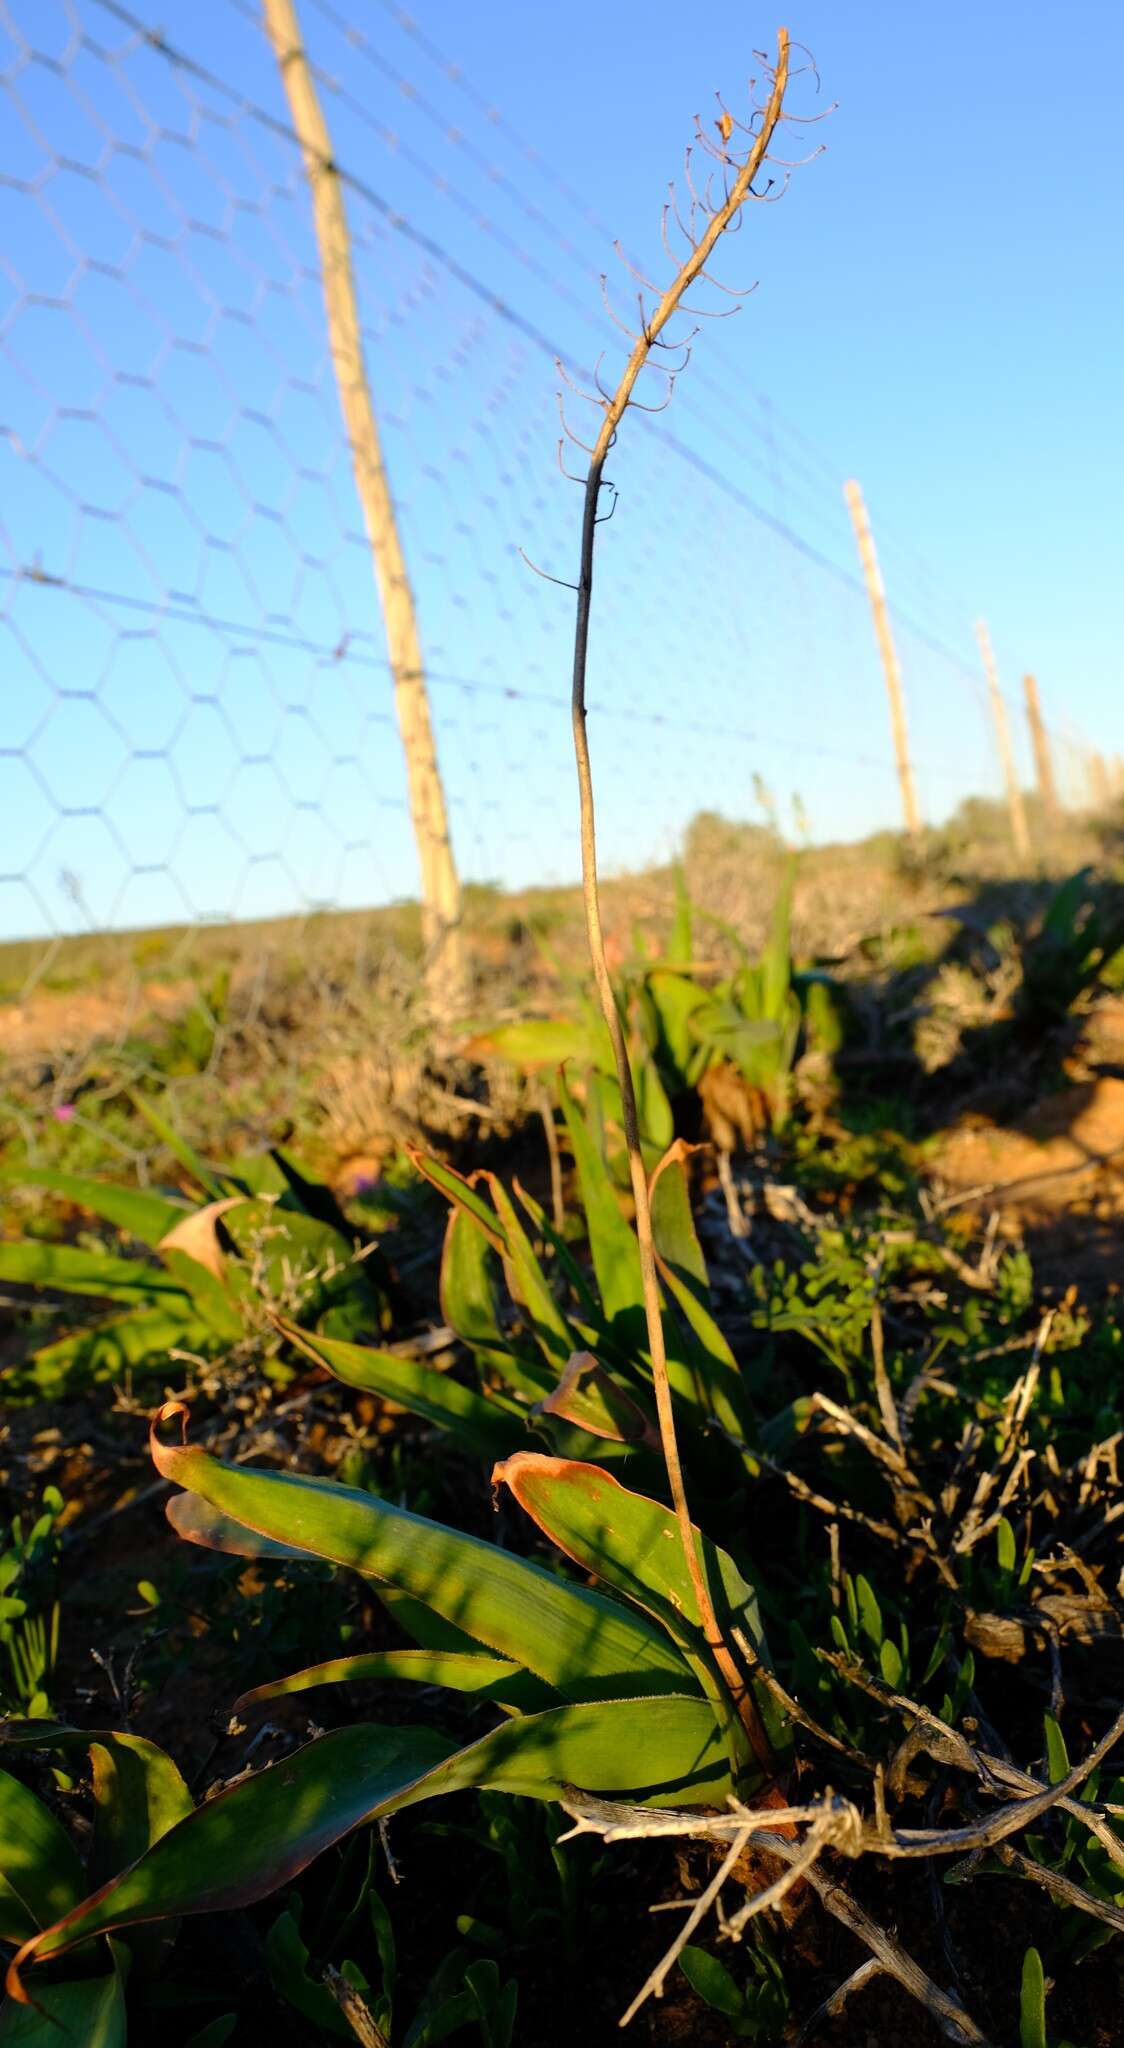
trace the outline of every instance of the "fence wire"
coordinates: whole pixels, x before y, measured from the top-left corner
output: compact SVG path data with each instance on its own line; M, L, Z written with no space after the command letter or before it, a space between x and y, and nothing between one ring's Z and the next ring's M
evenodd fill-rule
M386 654L332 372L306 179L255 7L229 0L200 15L182 6L158 30L112 0L2 0L0 56L6 113L0 179L3 383L0 508L3 710L0 714L0 926L3 993L29 1008L77 933L142 935L82 971L114 989L119 1045L193 953L194 936L248 920L262 922L391 904L417 895L417 873ZM620 340L597 290L609 234L599 215L392 0L363 29L329 0L306 0L305 32L343 175L369 371L416 597L456 857L465 880L509 889L572 881L577 861L567 713L572 599L523 560L565 580L573 571L579 498L556 464L558 358L579 381ZM669 857L697 812L751 817L764 783L786 825L794 802L820 841L899 822L885 695L837 475L765 400L739 397L745 378L720 338L692 367L667 418L636 416L613 464L623 510L605 530L590 702L606 867L632 870ZM1001 794L971 625L885 544L923 809L935 821L969 794ZM18 1008L8 1016L16 1051L36 1040ZM341 927L366 962L371 937L361 921ZM86 1039L110 1013L91 986ZM1022 778L1032 777L1014 706Z

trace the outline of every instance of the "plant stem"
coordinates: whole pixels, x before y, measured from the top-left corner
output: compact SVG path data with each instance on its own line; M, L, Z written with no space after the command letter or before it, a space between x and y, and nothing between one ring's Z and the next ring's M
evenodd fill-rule
M641 1149L635 1090L625 1037L608 970L602 925L596 855L595 807L586 720L586 681L596 530L605 460L651 350L705 265L721 236L738 215L767 153L779 120L788 79L789 37L784 28L778 30L778 57L761 128L722 205L712 213L709 224L640 333L613 398L605 401L602 424L591 457L586 478L576 616L572 700L573 737L580 799L583 896L590 956L600 1005L611 1040L620 1089L634 1205L644 1303L661 1445L672 1503L707 1646L733 1700L758 1765L767 1775L775 1772L775 1760L751 1692L723 1638L699 1556L684 1485L668 1371L648 1185Z

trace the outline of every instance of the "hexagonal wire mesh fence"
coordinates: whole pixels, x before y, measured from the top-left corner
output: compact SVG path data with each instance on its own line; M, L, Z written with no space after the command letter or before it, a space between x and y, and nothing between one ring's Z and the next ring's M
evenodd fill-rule
M257 9L235 0L168 36L112 0L2 0L3 429L0 975L7 1057L22 1078L8 1105L34 1146L42 1118L89 1119L113 1143L104 1107L152 1070L203 1102L223 1079L225 1140L297 1112L297 1098L345 1040L409 1027L417 981L417 869L385 642L333 375L307 181ZM554 466L558 356L578 377L616 334L595 281L605 230L596 215L389 0L375 38L323 0L307 0L309 50L343 176L365 352L418 613L455 855L481 906L493 891L572 881L577 865L568 735L569 598L526 568L522 551L564 578L575 549L575 495ZM895 821L896 788L881 680L837 477L763 400L729 405L720 343L685 383L671 420L639 417L615 472L626 502L644 512L611 528L591 694L607 867L632 870L667 857L695 813L750 814L755 783L800 795L819 839ZM949 607L893 549L888 563L924 812L937 818L968 792L1000 793L983 682ZM950 688L967 712L958 747L947 743Z

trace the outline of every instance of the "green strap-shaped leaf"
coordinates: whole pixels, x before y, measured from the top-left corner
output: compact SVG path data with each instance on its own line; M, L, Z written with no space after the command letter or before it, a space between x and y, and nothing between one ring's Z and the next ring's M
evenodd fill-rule
M452 1433L483 1459L501 1455L524 1438L526 1426L520 1417L421 1360L307 1332L281 1318L278 1325L290 1342L325 1366L341 1382L388 1398L412 1413Z
M554 1378L562 1371L570 1355L581 1346L554 1297L526 1232L505 1189L493 1176L488 1175L488 1184L505 1236L505 1270L512 1295L523 1309L532 1327L536 1339L553 1369Z
M615 1588L659 1619L685 1648L712 1701L717 1696L706 1676L710 1661L676 1519L669 1509L643 1495L630 1491L599 1466L521 1452L493 1471L493 1483L506 1483L519 1502L558 1547L607 1585ZM723 1637L729 1643L735 1628L765 1666L770 1662L757 1596L730 1555L696 1529L698 1553ZM791 1731L766 1687L758 1681L752 1688L773 1752L781 1757L791 1744Z
M695 1043L689 1024L690 1017L706 999L706 991L688 975L657 967L649 972L646 991L655 1015L657 1036L656 1051L673 1083L683 1088Z
M502 1226L489 1206L464 1177L413 1147L407 1147L408 1155L418 1172L448 1200L468 1214L484 1232L494 1249L501 1252L506 1250Z
M1046 1996L1045 1975L1039 1951L1032 1946L1024 1952L1020 1990L1020 2048L1048 2048L1046 2025Z
M92 1177L29 1165L0 1167L0 1185L38 1187L86 1209L153 1248L190 1210L191 1204L145 1190L135 1189Z
M593 1142L583 1116L569 1092L564 1075L559 1076L560 1097L579 1176L595 1270L615 1356L613 1361L626 1371L630 1362L647 1362L649 1356L637 1237L620 1207L599 1147ZM708 1387L705 1357L700 1356L700 1346L688 1336L673 1314L663 1314L669 1380L674 1394L687 1415L719 1410ZM723 1424L737 1426L737 1416L728 1400Z
M538 1405L537 1414L560 1418L595 1439L615 1445L643 1445L650 1450L659 1451L659 1438L651 1414L640 1407L623 1387L604 1369L593 1354L587 1351L573 1354L553 1392Z
M87 1887L81 1861L66 1831L33 1792L6 1771L0 1771L0 1940L22 1942L63 1915L83 1895Z
M634 1041L631 1054L633 1064L639 1126L644 1142L661 1152L671 1143L674 1136L674 1115L655 1061L643 1046L637 1046Z
M679 1953L679 1965L692 1988L712 2009L735 2021L752 2017L745 1995L730 1972L720 1960L699 1947L689 1944ZM742 2033L749 2033L748 2026Z
M731 1787L712 1714L701 1699L667 1696L567 1707L508 1721L472 1745L457 1751L432 1730L361 1725L328 1734L202 1804L122 1875L57 1922L35 1944L34 1961L57 1955L92 1935L151 1919L244 1907L287 1883L318 1855L359 1825L435 1796L471 1787L496 1789L540 1799L556 1800L567 1785L648 1805L721 1804Z
M327 1185L308 1178L295 1159L277 1146L263 1153L244 1154L218 1163L216 1170L226 1175L231 1182L255 1197L266 1195L281 1197L283 1211L297 1210L329 1226L350 1243L358 1242L360 1236L349 1222L336 1197Z
M708 1405L728 1434L741 1443L756 1435L751 1409L734 1355L711 1311L708 1273L692 1215L685 1165L690 1148L680 1139L669 1148L651 1180L651 1194L653 1231L661 1277L678 1307L694 1342L686 1351L704 1385Z
M159 1369L167 1375L168 1351L174 1348L204 1354L216 1348L217 1336L212 1326L200 1319L187 1296L166 1295L154 1307L139 1307L95 1320L89 1326L40 1347L26 1359L16 1362L0 1374L0 1384L5 1394L37 1391L45 1396L61 1397L89 1386L122 1379L126 1373L142 1374Z
M439 1288L441 1308L446 1321L461 1339L475 1349L506 1349L506 1340L499 1319L496 1280L497 1256L485 1231L468 1212L455 1206L450 1209L443 1246Z
M551 1386L551 1369L526 1345L521 1349L509 1339L501 1324L497 1294L499 1257L489 1237L469 1212L454 1205L450 1212L443 1249L440 1278L440 1300L445 1320L474 1353L478 1364L497 1373L515 1392L536 1399Z
M372 1586L378 1601L401 1630L419 1647L432 1651L455 1652L479 1655L482 1647L478 1641L400 1588L381 1583Z
M625 1351L640 1355L647 1344L638 1242L622 1211L599 1149L593 1144L584 1117L569 1090L564 1072L559 1073L559 1096L577 1169L593 1261L604 1314L616 1341Z
M246 1264L246 1284L261 1288L275 1299L287 1297L291 1300L299 1289L306 1314L313 1315L328 1305L354 1297L369 1300L374 1324L378 1301L351 1239L320 1219L306 1214L293 1203L264 1196L237 1203L223 1213L220 1228ZM252 1260L259 1271L251 1283L249 1269Z
M124 1302L146 1302L159 1295L184 1296L184 1282L159 1265L62 1244L34 1240L0 1243L0 1281L43 1287Z
M607 1057L611 1062L611 1047L606 1028L601 1020L599 1032L591 1021L560 1018L527 1018L496 1026L476 1035L466 1049L469 1054L498 1056L519 1068L533 1071L544 1067L555 1068L562 1062L572 1058L584 1063L603 1064Z
M59 1954L93 1934L150 1920L241 1907L274 1891L364 1820L374 1817L455 1751L453 1744L430 1730L359 1726L334 1732L206 1802L160 1839L137 1863L58 1920L35 1950L36 1960Z
M234 1711L320 1686L365 1681L397 1681L440 1686L527 1712L540 1711L558 1702L549 1687L513 1662L473 1652L416 1649L362 1653L325 1662L255 1688L234 1702Z
M513 1177L512 1188L538 1236L549 1246L559 1275L571 1290L582 1313L598 1325L604 1322L600 1305L590 1281L565 1239L552 1225L541 1203L525 1188L517 1177Z
M653 1233L657 1251L664 1264L676 1273L706 1307L710 1305L709 1278L701 1245L695 1228L685 1165L692 1152L699 1150L679 1138L666 1152L651 1180L650 1193Z
M194 1807L190 1792L175 1762L155 1743L127 1732L102 1729L83 1729L64 1723L37 1719L12 1719L0 1724L0 1746L17 1750L63 1750L88 1747L92 1767L95 1810L94 1836L86 1880L101 1882L135 1860ZM69 1838L61 1836L69 1851Z
M268 1932L264 1944L265 1958L271 1982L279 1997L313 2025L316 2041L322 2042L326 2034L354 2042L356 2037L328 1988L310 1973L310 1952L300 1935L298 1923L292 1912L283 1910ZM383 2034L374 2038L386 2042Z
M217 2018L192 2035L185 2044L185 2048L223 2048L234 2034L237 2023L237 2014L229 2013Z
M156 1743L120 1731L90 1742L95 1808L94 1838L89 1861L89 1877L96 1883L105 1882L135 1860L194 1809L191 1794L176 1764Z
M216 1509L197 1495L185 1493L173 1496L168 1502L165 1511L168 1522L180 1538L202 1548L229 1555L274 1560L308 1562L310 1553L305 1549L270 1539Z
M162 1253L170 1279L177 1283L190 1298L194 1308L216 1337L232 1342L243 1334L243 1325L237 1306L221 1280L196 1258L181 1248L168 1246ZM231 1266L228 1270L234 1273L238 1269Z
M167 1477L260 1534L397 1585L501 1655L526 1666L570 1699L625 1696L630 1693L691 1690L682 1657L662 1630L615 1601L561 1581L544 1568L361 1491L302 1476L224 1465L196 1447L163 1445L153 1431L152 1450L158 1469Z
M213 1170L224 1175L251 1197L265 1195L281 1195L288 1188L289 1182L280 1162L281 1155L274 1149L265 1152L242 1155L216 1161Z

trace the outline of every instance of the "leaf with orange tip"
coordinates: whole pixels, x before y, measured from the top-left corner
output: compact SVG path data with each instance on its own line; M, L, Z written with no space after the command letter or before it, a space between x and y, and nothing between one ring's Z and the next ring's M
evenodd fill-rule
M606 1585L619 1591L659 1620L681 1647L707 1696L739 1777L755 1769L727 1676L721 1675L703 1627L675 1515L660 1503L624 1487L599 1465L520 1452L493 1470L493 1485L506 1484L519 1503L557 1547ZM756 1595L729 1555L696 1530L696 1546L723 1640L728 1645L738 1629L752 1659L769 1662ZM783 1754L789 1739L766 1689L759 1683L752 1688L774 1757Z
M691 1690L690 1670L664 1631L635 1610L588 1589L565 1582L541 1566L368 1493L315 1478L222 1463L194 1445L165 1443L159 1433L168 1420L188 1414L182 1403L170 1402L158 1414L149 1440L156 1469L227 1517L273 1542L284 1543L401 1588L498 1654L527 1667L571 1700Z
M493 1468L492 1485L506 1485L518 1502L556 1546L586 1570L654 1615L680 1640L693 1640L696 1648L703 1645L702 1625L674 1513L659 1502L627 1488L600 1466L521 1451ZM727 1553L696 1529L696 1544L721 1628L727 1639L735 1627L741 1630L759 1656L768 1657L756 1594Z
M652 1419L603 1367L592 1353L583 1350L572 1355L555 1389L536 1405L535 1413L554 1416L570 1423L592 1436L618 1443L641 1445L659 1450L659 1436Z
M309 1554L306 1550L267 1538L214 1508L206 1501L190 1493L173 1495L166 1505L165 1513L168 1523L181 1539L202 1548L228 1555L283 1561L309 1562Z

